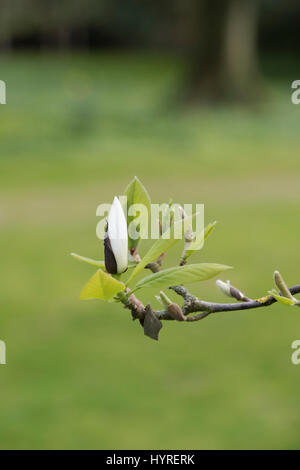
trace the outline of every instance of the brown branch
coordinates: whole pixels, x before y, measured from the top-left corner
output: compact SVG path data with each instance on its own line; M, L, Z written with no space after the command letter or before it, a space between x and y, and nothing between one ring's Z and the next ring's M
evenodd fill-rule
M130 289L127 289L125 295L123 292L123 295L119 294L119 300L123 303L124 307L130 310L132 315L133 320L138 319L139 319L141 323L143 322L145 315L145 307L141 301L133 294L130 294Z
M252 300L235 303L220 303L208 302L200 300L195 297L189 295L187 290L183 287L184 291L182 294L182 285L179 291L178 287L173 288L174 291L185 298L185 301L182 309L184 314L186 315L197 312L202 312L202 313L187 318L187 321L196 321L200 320L213 313L234 311L238 311L257 308L270 306L278 301L270 295L269 295L261 299L256 300ZM289 289L292 295L300 293L300 285L296 285Z
M184 286L175 286L169 288L173 290L184 299L184 303L182 307L182 312L186 317L186 322L193 322L201 320L214 313L239 311L269 306L278 301L270 295L260 299L233 303L219 303L203 301L192 295L188 291ZM126 303L121 299L125 307L131 310L133 318L139 318L140 321L143 321L145 314L145 306L132 294L126 297ZM166 310L153 310L154 313L159 320L174 320L174 317ZM288 289L292 295L300 293L300 285L296 285ZM195 316L187 316L192 313L197 313Z

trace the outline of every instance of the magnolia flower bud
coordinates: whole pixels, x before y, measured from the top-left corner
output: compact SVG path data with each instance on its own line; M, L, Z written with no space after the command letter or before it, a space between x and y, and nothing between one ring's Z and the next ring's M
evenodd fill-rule
M281 295L285 297L290 299L290 300L298 302L296 301L298 300L294 298L290 292L284 280L279 272L280 271L275 270L274 273L274 281L276 285L279 290Z
M229 281L226 282L226 283L220 280L217 280L216 282L216 286L218 287L221 292L230 297L231 297L231 286Z
M181 307L180 309L179 305L171 301L163 291L160 291L160 300L162 304L166 307L168 312L172 317L174 319L178 321L184 321L187 319L186 318L183 313Z
M186 318L183 313L181 308L180 308L178 304L174 303L170 303L172 304L168 305L167 309L169 313L175 320L180 321L185 321L186 319Z
M128 236L126 219L119 199L115 197L108 216L106 234L104 242L105 266L108 273L115 274L119 274L127 270L128 266Z
M229 297L232 297L239 301L249 301L250 299L242 292L233 286L231 286L229 279L226 283L220 280L217 280L216 283L217 287L221 290L220 291Z

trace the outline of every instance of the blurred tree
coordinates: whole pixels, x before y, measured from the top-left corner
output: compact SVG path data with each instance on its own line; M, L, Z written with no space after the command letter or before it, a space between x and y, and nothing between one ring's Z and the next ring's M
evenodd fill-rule
M194 102L203 101L213 101L223 99L232 99L243 100L252 99L257 95L259 81L257 63L257 33L259 0L210 0L194 1L194 18L191 22L194 26L195 32L191 49L190 64L184 90L184 99Z
M225 18L224 39L224 58L225 94L230 97L241 99L250 99L256 96L259 88L258 63L257 57L258 55L257 41L259 4L261 0L230 0Z
M8 50L13 47L26 46L34 47L43 46L65 49L72 47L90 48L133 47L154 47L158 49L171 50L182 55L187 59L188 70L180 93L186 103L195 103L203 101L213 102L221 99L252 100L258 95L260 82L257 63L258 47L262 49L267 44L273 48L284 47L286 51L294 47L298 34L299 0L207 0L143 0L57 0L0 0L0 48ZM258 30L258 19L262 15L260 38L257 42Z
M16 29L20 24L20 12L21 0L19 1L10 2L9 0L1 0L0 7L0 42L1 46L3 50L7 50L11 49L13 36Z

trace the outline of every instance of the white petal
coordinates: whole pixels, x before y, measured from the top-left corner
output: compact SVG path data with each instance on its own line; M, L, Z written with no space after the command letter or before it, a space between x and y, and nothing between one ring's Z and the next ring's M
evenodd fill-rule
M127 269L128 265L128 242L127 225L125 216L119 199L115 197L108 216L108 235L111 245L112 250L116 260L118 273L122 273Z
M231 297L230 288L231 288L230 283L230 281L226 281L228 282L226 283L220 280L217 280L216 283L217 286L220 290L222 292L226 295L230 297Z

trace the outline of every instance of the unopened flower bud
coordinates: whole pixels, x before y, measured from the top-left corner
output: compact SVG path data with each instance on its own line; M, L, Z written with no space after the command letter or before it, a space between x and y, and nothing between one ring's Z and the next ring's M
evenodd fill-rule
M179 305L175 303L171 303L167 308L168 312L175 320L180 321L185 321L186 319L186 318L183 313L182 310Z
M160 291L160 299L161 303L165 306L168 312L172 317L174 319L178 321L184 321L187 319L186 318L183 313L181 307L180 309L179 305L171 301L167 295L162 291Z
M168 306L172 304L172 302L166 294L162 291L160 291L160 299L162 304L167 308Z
M115 274L119 274L127 270L128 266L128 236L126 219L119 199L115 197L108 216L106 236L104 242L105 266L108 273Z
M221 280L217 280L216 282L216 286L218 287L221 292L229 297L231 297L231 291L230 293L231 286L229 281L226 282L226 283Z
M274 273L274 281L276 285L279 290L281 295L293 301L297 302L297 299L294 298L290 292L288 288L279 271L275 270Z
M182 206L178 204L177 205L177 209L182 219L184 219L187 215Z
M217 280L216 283L217 287L219 288L221 292L225 294L226 296L234 298L239 301L248 301L250 300L245 294L235 287L231 285L229 279L226 283L220 280Z

